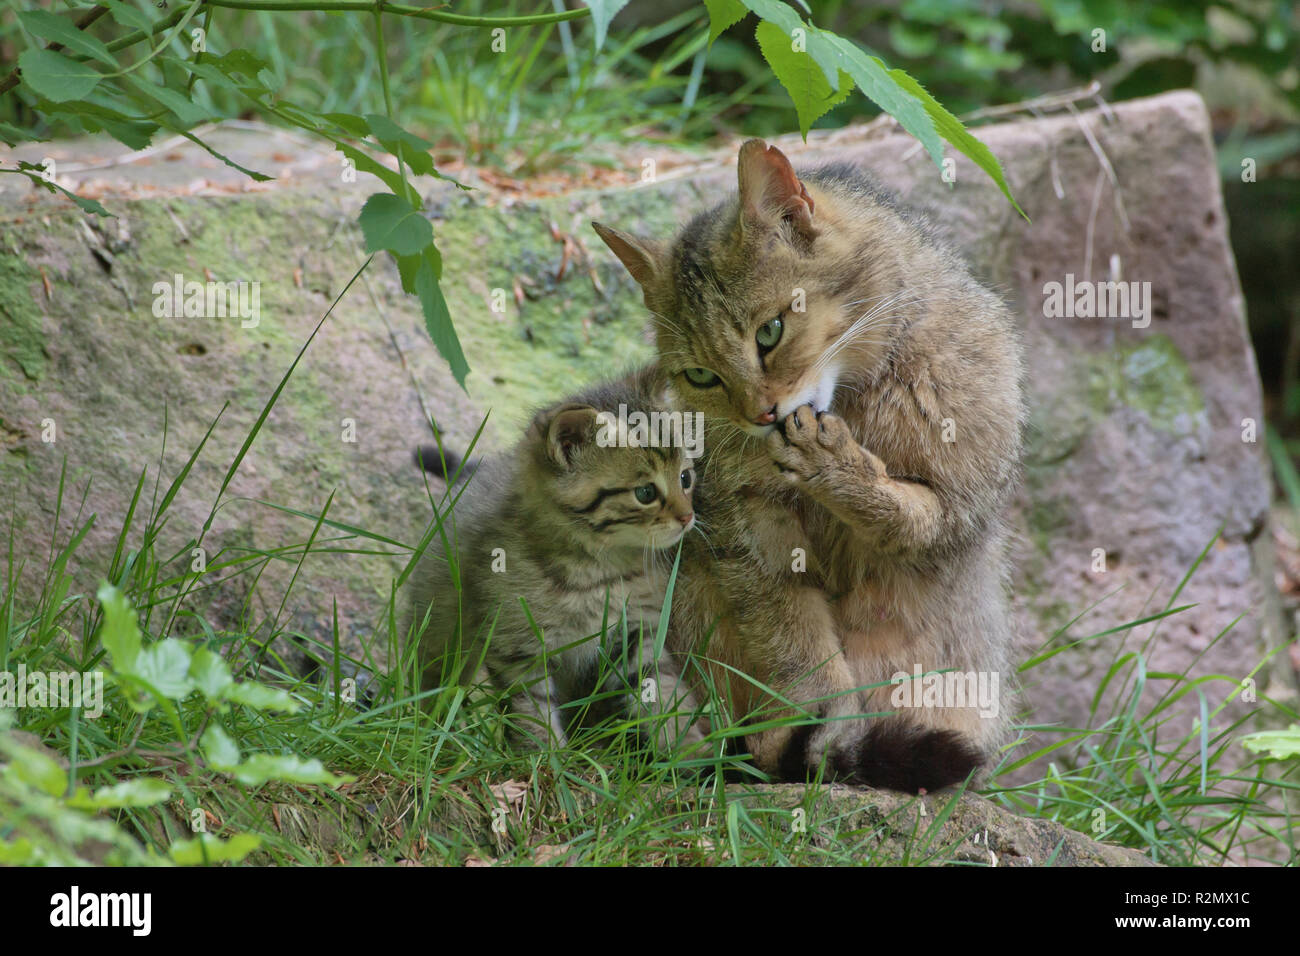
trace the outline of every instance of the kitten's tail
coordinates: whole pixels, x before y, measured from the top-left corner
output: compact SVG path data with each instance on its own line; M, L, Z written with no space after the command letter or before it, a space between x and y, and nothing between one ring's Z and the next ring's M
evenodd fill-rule
M472 460L463 460L453 452L445 448L441 450L435 445L421 445L415 449L414 458L417 466L449 483L459 474L466 475L477 463Z

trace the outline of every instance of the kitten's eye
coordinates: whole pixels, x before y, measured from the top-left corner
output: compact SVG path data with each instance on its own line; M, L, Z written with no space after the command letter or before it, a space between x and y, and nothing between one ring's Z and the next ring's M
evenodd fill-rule
M688 381L694 386L700 388L709 388L719 383L720 379L715 373L703 368L689 368L684 370L684 374Z
M756 340L761 353L768 351L775 347L781 338L783 331L783 323L780 318L776 317L763 324L756 333Z
M639 503L646 505L653 503L658 498L658 492L656 487L652 482L635 488L634 495Z
M688 490L692 487L694 475L690 468L681 472L680 477L681 486L683 490Z

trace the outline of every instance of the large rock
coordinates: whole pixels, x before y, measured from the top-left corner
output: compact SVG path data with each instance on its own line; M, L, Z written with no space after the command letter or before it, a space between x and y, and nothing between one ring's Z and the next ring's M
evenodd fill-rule
M1151 669L1245 676L1284 637L1272 598L1265 535L1269 491L1262 440L1261 394L1245 327L1204 106L1193 93L1177 93L1080 114L982 128L1032 224L1020 219L985 176L959 156L950 187L912 140L877 126L782 143L797 164L844 158L862 163L911 202L929 208L976 267L1014 301L1023 319L1033 420L1022 500L1015 586L1025 658L1081 613L1062 641L1081 638L1161 610L1217 531L1221 533L1176 601L1196 606L1164 621L1149 651ZM294 173L275 188L245 196L234 172L189 149L71 177L99 193L119 218L92 232L69 205L21 195L4 182L0 305L5 357L0 363L0 495L17 502L27 595L38 580L64 461L73 495L96 520L71 569L84 589L104 574L137 479L147 469L146 501L161 459L164 488L229 401L164 527L158 554L172 555L202 529L230 462L293 357L362 260L354 218L372 183L341 184L334 156L279 137L223 130L216 145L253 168ZM388 261L377 261L340 302L303 358L227 491L204 545L229 557L307 541L313 522L265 503L316 515L333 494L328 518L409 546L417 540L431 512L409 449L429 435L424 411L434 414L454 448L464 447L489 409L486 445L511 442L532 404L649 355L637 293L616 262L594 241L582 249L592 217L660 236L734 184L734 147L700 164L657 151L658 183L641 183L642 157L629 158L626 184L524 200L507 191L460 192L441 183L426 183L445 264L444 287L472 368L467 395L453 383ZM379 625L400 558L401 547L325 527L283 610L279 609L297 554L273 562L248 603L245 574L192 598L215 625L325 635L336 599L346 643L380 663L389 649ZM1057 655L1025 678L1034 721L1079 726L1121 639L1134 648L1151 635L1146 625ZM253 329L229 320L154 318L155 281L217 278L261 281L261 322ZM1117 278L1151 284L1150 322L1047 316L1047 283ZM1259 674L1260 691L1295 692L1283 654L1274 670ZM86 144L44 145L23 158L85 159ZM75 510L65 501L59 534L69 535ZM551 226L578 239L565 252ZM46 420L55 422L56 443L41 441ZM169 571L189 566L185 549Z

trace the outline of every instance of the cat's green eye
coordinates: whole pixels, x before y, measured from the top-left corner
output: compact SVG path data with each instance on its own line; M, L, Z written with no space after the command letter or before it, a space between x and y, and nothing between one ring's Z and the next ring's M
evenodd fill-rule
M684 370L684 374L687 380L693 385L699 388L706 388L711 387L719 383L720 379L715 373L703 368L689 368Z
M780 340L783 332L783 323L780 318L776 317L763 324L757 331L756 340L761 351L765 352L775 347Z
M653 503L658 498L658 492L656 487L652 482L635 488L634 495L639 503L646 505Z
M680 476L681 488L684 490L688 490L692 487L694 476L690 468L681 472Z

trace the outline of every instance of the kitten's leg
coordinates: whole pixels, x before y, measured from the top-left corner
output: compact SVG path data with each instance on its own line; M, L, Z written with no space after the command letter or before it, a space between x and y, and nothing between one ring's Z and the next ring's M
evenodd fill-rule
M805 406L795 410L768 436L768 450L778 468L789 479L875 546L891 553L920 552L937 541L943 529L943 509L939 498L932 489L918 482L889 476L881 459L858 444L844 420L834 415Z
M512 716L509 725L509 739L518 749L529 750L546 749L551 746L563 746L567 744L567 736L558 708L558 689L554 678L537 667L516 683L510 699L509 710Z
M624 662L625 676L631 692L634 711L642 718L642 730L650 730L649 736L660 754L667 754L677 748L688 758L713 756L712 749L704 742L710 726L705 718L694 719L699 706L695 697L682 679L676 663L666 653L656 658L655 649L655 632L643 627L634 648Z

